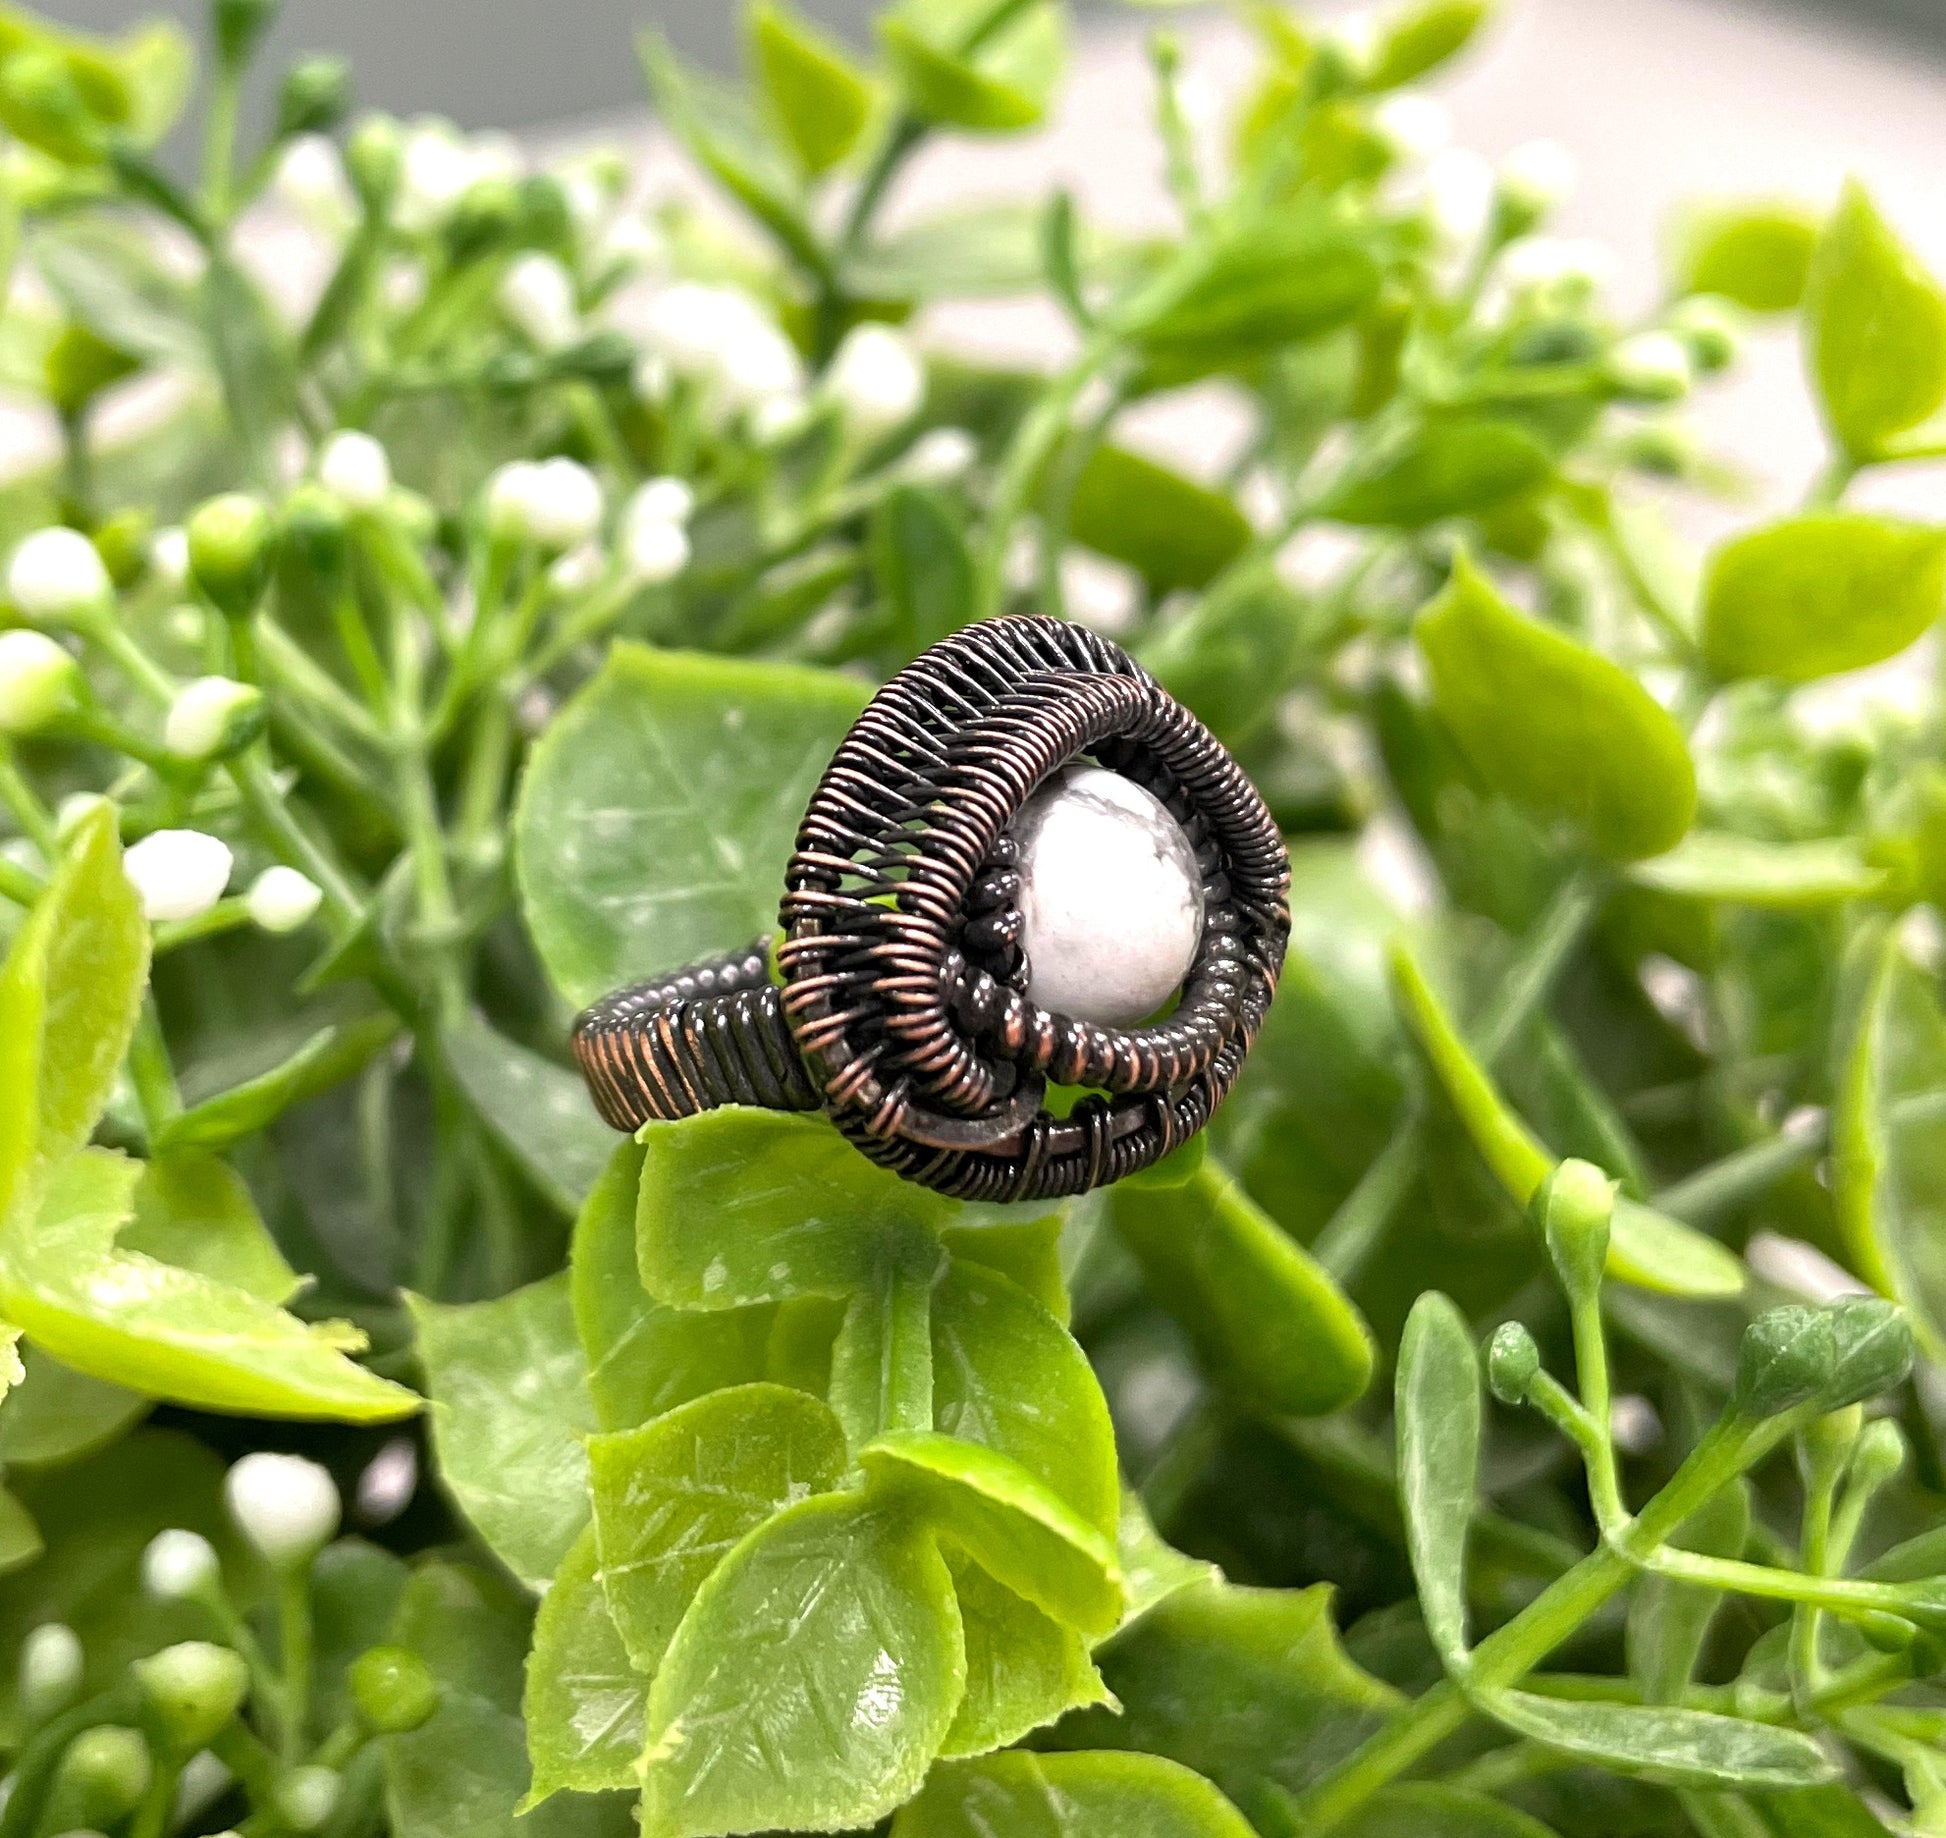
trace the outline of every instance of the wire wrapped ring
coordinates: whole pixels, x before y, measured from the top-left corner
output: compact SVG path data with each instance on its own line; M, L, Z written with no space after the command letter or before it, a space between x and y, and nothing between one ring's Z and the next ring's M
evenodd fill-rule
M805 812L785 878L775 984L766 941L604 997L577 1020L573 1045L600 1114L622 1131L732 1103L825 1113L863 1153L905 1177L955 1197L1003 1202L1075 1195L1145 1168L1200 1130L1233 1083L1272 998L1289 937L1289 861L1274 821L1241 769L1209 732L1116 644L1084 628L1044 617L1005 617L975 624L933 646L881 687L838 748ZM1175 1008L1158 1024L1118 1029L1047 1011L1030 1000L1020 934L1018 854L1007 828L1048 775L1084 756L1150 790L1181 826L1202 879L1202 932ZM1046 1107L1048 1084L1089 1089L1064 1116Z

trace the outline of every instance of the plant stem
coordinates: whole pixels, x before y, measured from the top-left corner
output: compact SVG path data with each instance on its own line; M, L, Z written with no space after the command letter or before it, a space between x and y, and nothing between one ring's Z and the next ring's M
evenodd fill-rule
M205 215L214 226L225 223L231 207L234 161L243 71L220 58L214 73L206 117L203 156L203 198Z
M1795 1169L1811 1164L1823 1153L1829 1139L1828 1119L1821 1117L1814 1127L1787 1130L1726 1156L1654 1195L1655 1209L1698 1226L1709 1224L1758 1198Z
M279 1664L283 1689L282 1758L287 1766L296 1764L304 1756L310 1707L313 1626L308 1565L291 1565L278 1578Z
M166 1123L182 1111L182 1102L152 993L145 995L129 1047L128 1068L151 1145Z
M21 832L50 864L59 859L59 845L52 816L19 770L10 743L0 738L0 802L14 819Z

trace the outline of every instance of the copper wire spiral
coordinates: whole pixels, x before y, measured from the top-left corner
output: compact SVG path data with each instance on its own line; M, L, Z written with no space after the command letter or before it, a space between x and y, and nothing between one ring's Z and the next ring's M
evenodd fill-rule
M784 880L780 988L771 982L765 942L607 996L578 1020L573 1043L601 1115L620 1130L732 1103L824 1112L866 1155L906 1177L956 1197L1006 1201L1074 1195L1146 1167L1202 1128L1231 1085L1270 1005L1289 935L1289 859L1264 803L1220 743L1118 646L1087 629L1042 617L1006 617L969 626L916 658L877 693L838 748L808 806ZM1157 1025L1120 1030L1048 1012L1028 999L1010 824L1043 779L1083 755L1149 788L1183 827L1202 876L1203 932L1175 1009ZM1048 1083L1088 1090L1063 1117L1045 1105Z

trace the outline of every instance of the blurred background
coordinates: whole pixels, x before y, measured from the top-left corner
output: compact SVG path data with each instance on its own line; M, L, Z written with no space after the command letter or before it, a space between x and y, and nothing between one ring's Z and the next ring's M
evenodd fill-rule
M1658 288L1659 248L1677 204L1704 194L1783 194L1828 204L1847 172L1865 178L1882 207L1936 272L1946 258L1946 0L1504 0L1502 16L1438 91L1452 106L1457 140L1491 157L1540 135L1564 141L1579 159L1582 183L1556 223L1564 235L1598 235L1619 257L1616 299L1625 310L1647 306ZM661 28L684 53L728 70L739 61L735 0L290 0L257 71L266 82L296 52L330 49L352 57L359 104L407 114L444 113L466 128L510 127L540 144L591 137L627 140L656 189L685 180L648 116L632 40L643 25ZM1167 23L1184 35L1191 88L1212 140L1252 61L1243 32L1219 7L1158 10L1082 0L1072 72L1056 117L1041 134L992 143L947 139L918 160L891 212L1069 185L1104 223L1129 231L1168 220L1149 112L1144 34ZM1793 496L1817 451L1816 429L1789 335L1763 336L1733 383L1708 393L1698 419L1750 466L1757 500ZM943 335L996 357L1049 362L1058 332L1053 312L1011 306L964 309ZM52 0L49 11L74 25L106 30L164 10L200 31L203 0ZM1898 467L1866 495L1937 515L1946 499L1946 472ZM879 0L796 0L838 33L862 43ZM1189 464L1209 443L1178 428L1157 436ZM1333 0L1295 10L1326 21L1353 9Z

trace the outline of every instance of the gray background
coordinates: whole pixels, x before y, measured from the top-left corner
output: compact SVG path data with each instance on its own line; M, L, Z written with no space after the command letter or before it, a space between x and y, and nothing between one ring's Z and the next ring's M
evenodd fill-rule
M623 110L640 104L643 89L631 47L642 25L658 25L686 54L726 68L736 61L737 0L290 0L271 42L271 70L301 50L334 50L353 58L361 103L402 113L441 113L468 127L526 127ZM1773 0L1774 11L1851 25L1886 39L1904 55L1946 58L1946 0ZM182 0L53 0L46 10L68 24L107 30L158 12L174 13L199 31L205 10ZM852 39L864 39L875 0L797 0L801 7ZM1581 0L1587 11L1627 15L1632 0Z

